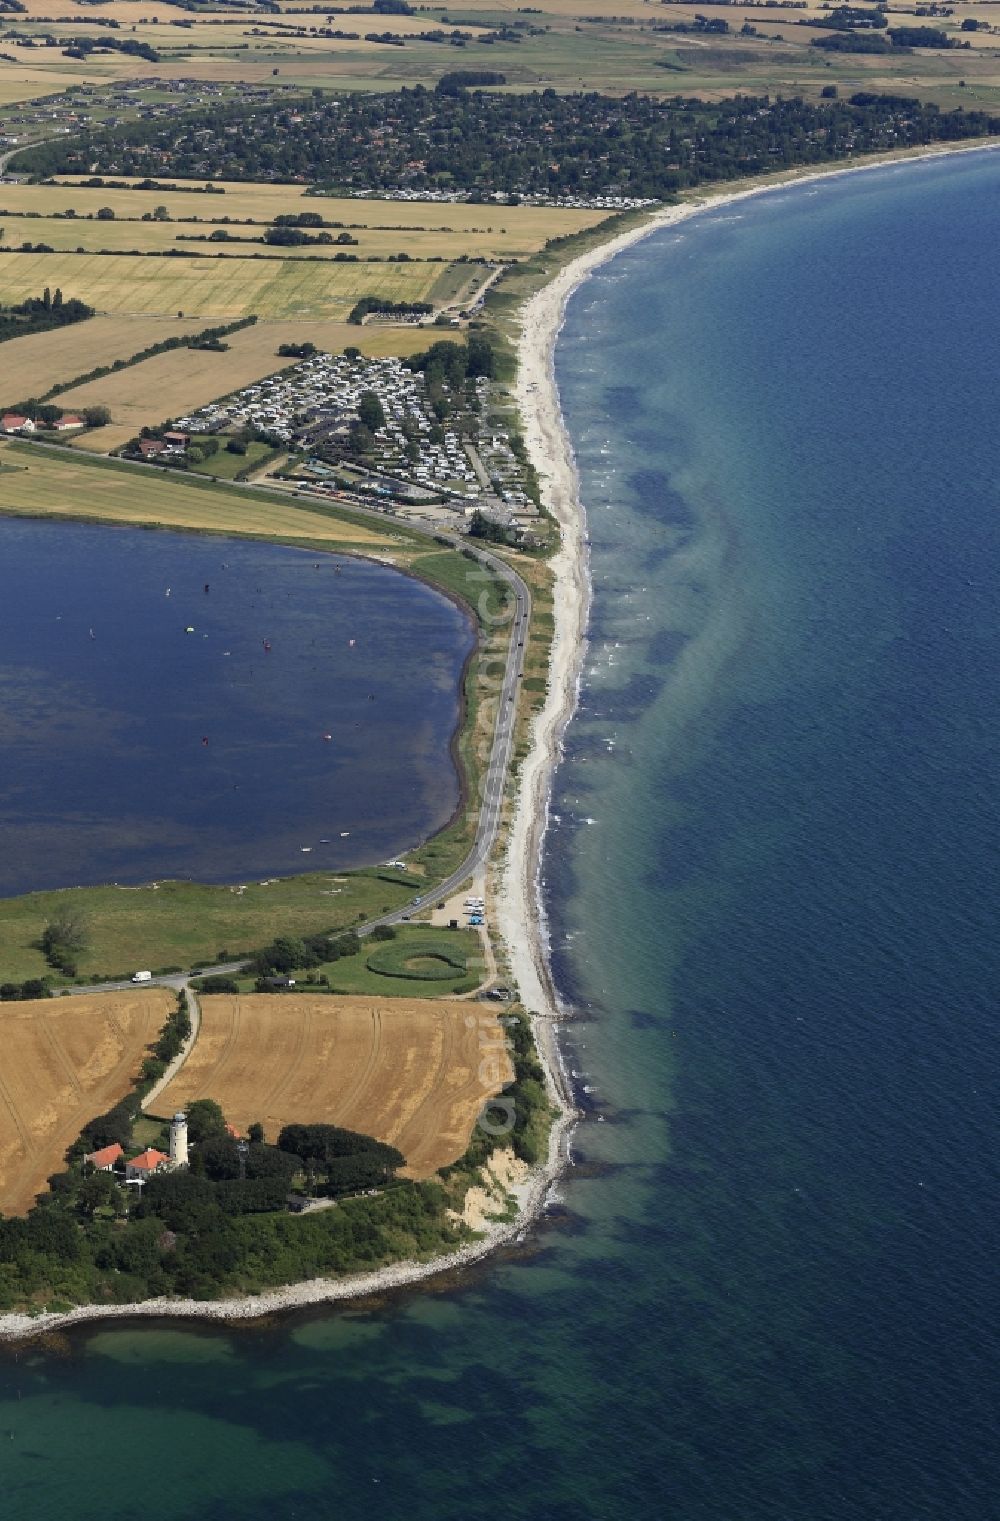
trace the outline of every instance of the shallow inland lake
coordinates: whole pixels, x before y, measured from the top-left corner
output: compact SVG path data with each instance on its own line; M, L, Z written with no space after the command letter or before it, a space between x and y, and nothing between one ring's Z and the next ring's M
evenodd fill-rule
M208 882L378 862L413 847L447 823L460 799L460 784L450 745L460 718L462 669L475 641L470 619L446 597L411 577L360 559L267 545L106 526L0 520L0 895L64 886L183 877Z

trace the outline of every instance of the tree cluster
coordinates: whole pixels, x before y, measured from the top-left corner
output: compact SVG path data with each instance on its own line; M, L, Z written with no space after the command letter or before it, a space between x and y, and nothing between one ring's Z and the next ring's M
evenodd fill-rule
M12 338L76 323L93 316L95 309L75 298L64 299L62 292L58 287L53 293L47 286L41 297L31 297L19 303L0 308L0 342Z
M798 164L821 164L854 154L1000 133L1000 117L981 111L948 111L919 100L872 93L820 102L746 95L716 102L632 94L617 98L596 93L558 94L554 89L507 93L460 89L454 95L418 86L393 92L340 94L297 102L233 107L220 104L174 118L137 121L35 146L19 162L33 173L86 172L95 162L128 174L143 174L166 163L177 176L309 182L370 190L398 188L462 190L471 196L620 194L661 199L701 182L724 181ZM863 40L855 30L833 34L851 41ZM356 320L375 307L362 305Z

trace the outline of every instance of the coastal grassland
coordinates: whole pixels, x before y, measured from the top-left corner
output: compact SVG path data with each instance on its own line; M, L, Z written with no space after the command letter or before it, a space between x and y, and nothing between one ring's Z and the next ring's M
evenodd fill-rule
M64 1155L86 1122L121 1099L131 1089L149 1045L154 1042L176 999L170 991L157 989L0 1004L0 1048L3 1054L0 1076L0 1215L25 1214L50 1175L61 1170Z
M348 929L362 920L402 906L414 893L413 879L374 868L342 874L314 873L276 880L265 886L252 881L241 894L229 887L170 881L139 887L96 886L35 893L0 901L0 981L21 981L50 972L38 943L47 922L65 915L86 923L87 945L76 957L81 981L115 980L139 968L210 966L224 950L230 956L248 952L279 937Z
M10 340L3 345L3 401L7 404L44 394L58 383L68 381L100 364L112 364L133 354L154 342L197 332L204 324L196 320L164 316L157 317L96 316L86 321Z
M413 302L426 301L450 267L431 262L395 264L333 263L324 260L178 257L165 258L128 255L12 253L0 257L0 302L11 303L35 295L46 286L57 287L105 313L164 315L177 312L185 316L232 318L253 314L266 318L345 318L360 296L375 293L395 301Z
M168 1115L202 1097L217 1100L230 1122L243 1132L257 1120L272 1143L286 1123L329 1123L360 1132L397 1147L407 1159L406 1175L423 1180L465 1153L478 1112L514 1075L495 1011L455 1001L377 996L338 997L298 993L203 996L201 1027L189 1058L155 1103L159 1114Z
M210 483L141 466L130 466L20 442L0 441L0 466L5 467L2 509L6 514L94 520L318 542L331 547L376 548L386 540L376 529L329 509L299 507L291 498L249 489L213 488Z

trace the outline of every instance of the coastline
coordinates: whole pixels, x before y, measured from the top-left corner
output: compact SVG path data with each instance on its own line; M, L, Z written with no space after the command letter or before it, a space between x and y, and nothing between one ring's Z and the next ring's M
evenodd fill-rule
M539 876L542 844L548 820L552 778L577 701L591 596L584 511L572 445L566 430L555 381L554 350L569 298L594 270L648 234L742 199L826 178L923 159L996 149L996 141L883 155L816 171L788 172L717 192L701 189L688 202L653 213L646 221L569 262L521 308L516 391L527 448L540 480L544 502L560 529L560 546L552 560L554 624L546 701L531 724L528 754L517 774L513 815L502 860L490 863L496 886L496 925L507 949L512 976L531 1015L538 1050L558 1114L552 1128L548 1158L516 1192L517 1218L488 1228L480 1240L424 1262L402 1262L342 1279L315 1279L246 1297L207 1301L164 1298L117 1306L87 1305L63 1312L0 1315L0 1341L18 1341L89 1322L144 1319L196 1319L236 1322L321 1304L384 1293L471 1265L516 1239L543 1211L551 1183L567 1166L572 1133L577 1119L571 1087L555 1038L556 1024L568 1015L550 976Z

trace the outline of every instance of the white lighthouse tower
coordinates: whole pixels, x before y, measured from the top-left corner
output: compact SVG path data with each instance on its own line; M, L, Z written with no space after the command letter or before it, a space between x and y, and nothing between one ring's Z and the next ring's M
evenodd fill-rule
M188 1163L188 1135L187 1118L185 1112L177 1112L171 1121L169 1142L170 1162L173 1167L186 1167Z

